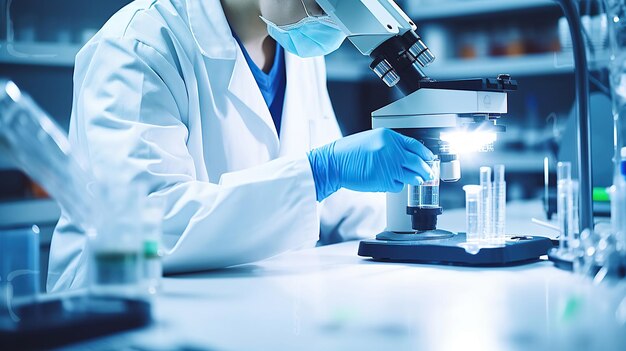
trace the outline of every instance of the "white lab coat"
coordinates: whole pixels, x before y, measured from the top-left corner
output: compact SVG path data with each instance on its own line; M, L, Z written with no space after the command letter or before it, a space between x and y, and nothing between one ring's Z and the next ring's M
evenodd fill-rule
M120 178L147 183L152 196L165 201L164 244L168 253L164 260L164 270L169 273L219 268L263 259L291 249L314 244L318 240L329 242L373 236L384 228L384 198L379 194L367 194L341 190L319 204L306 151L341 137L327 91L324 58L305 59L286 53L287 83L280 140L265 102L241 51L233 37L219 0L137 0L119 11L77 55L74 77L74 98L69 139L80 160L101 179ZM49 264L48 291L82 286L85 282L87 255L82 255L86 238L66 216L62 216L53 235Z

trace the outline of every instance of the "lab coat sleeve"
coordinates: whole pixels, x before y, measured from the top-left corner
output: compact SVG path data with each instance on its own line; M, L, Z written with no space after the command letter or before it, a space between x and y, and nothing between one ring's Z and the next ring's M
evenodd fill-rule
M346 189L340 189L322 202L320 208L320 244L329 244L343 241L370 238L384 230L386 222L385 215L385 193L370 193L358 192ZM321 121L312 124L311 137L313 147L318 147L341 138L342 134L336 119L327 88L325 64L323 58L319 58L316 62L319 80L318 85L319 89L320 105L322 109Z
M168 253L164 260L165 273L182 272L219 268L263 259L317 240L319 235L319 226L314 182L306 155L293 158L280 158L256 167L223 175L218 184L197 180L194 161L186 146L188 131L184 121L185 85L174 65L154 49L135 40L115 39L93 44L90 63L86 66L77 65L76 88L77 147L84 151L95 174L102 180L114 178L147 184L152 197L162 199L166 207L163 223L164 243Z

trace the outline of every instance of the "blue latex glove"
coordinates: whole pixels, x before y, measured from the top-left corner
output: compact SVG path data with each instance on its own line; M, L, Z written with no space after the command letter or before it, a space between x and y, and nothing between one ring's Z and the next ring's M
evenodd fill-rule
M418 141L388 129L375 129L346 137L311 151L308 155L312 169L317 193L317 200L321 201L342 187L353 190L367 192L398 192L402 190L405 184L418 185L422 183L424 179L432 179L433 175L431 169L423 160L433 160L434 154Z

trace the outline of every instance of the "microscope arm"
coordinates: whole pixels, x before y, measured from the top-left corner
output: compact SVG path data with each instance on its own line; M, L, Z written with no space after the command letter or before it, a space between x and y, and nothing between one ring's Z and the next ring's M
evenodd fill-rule
M392 0L316 0L320 6L344 31L350 40L359 51L364 55L368 55L385 41L395 36L404 34L408 31L418 29L415 25L403 11Z
M416 32L417 27L399 7L391 0L316 0L320 6L346 34L354 46L364 55L369 55L373 60L369 67L390 87L397 86L405 96L420 88L420 82L429 80L421 69L434 61L435 57L424 43Z

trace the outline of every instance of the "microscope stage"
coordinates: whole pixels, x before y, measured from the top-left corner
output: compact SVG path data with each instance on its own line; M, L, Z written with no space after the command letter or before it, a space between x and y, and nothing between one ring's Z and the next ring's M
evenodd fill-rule
M403 241L395 241L374 239L361 241L359 247L358 256L369 257L377 261L404 262L475 266L504 266L520 264L538 260L541 256L546 255L553 245L550 239L537 236L508 236L504 246L483 246L476 252L478 248L467 245L464 233L460 233L450 238L427 240Z

